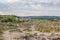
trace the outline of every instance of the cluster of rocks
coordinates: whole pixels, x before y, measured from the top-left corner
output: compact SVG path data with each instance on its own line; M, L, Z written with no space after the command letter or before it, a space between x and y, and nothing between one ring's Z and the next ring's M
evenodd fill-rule
M27 32L26 34L26 31L22 32L11 32L10 34L9 30L4 32L3 37L7 40L60 40L60 33L43 33L35 31L36 32Z

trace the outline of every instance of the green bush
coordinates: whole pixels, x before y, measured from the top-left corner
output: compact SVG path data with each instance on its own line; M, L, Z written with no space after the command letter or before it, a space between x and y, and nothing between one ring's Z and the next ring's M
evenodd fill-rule
M18 22L20 20L16 19L16 16L14 15L8 15L4 17L4 18L0 16L0 22Z

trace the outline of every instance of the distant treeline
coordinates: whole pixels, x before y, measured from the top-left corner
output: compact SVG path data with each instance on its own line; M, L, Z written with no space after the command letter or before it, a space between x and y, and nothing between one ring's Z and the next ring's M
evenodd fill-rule
M25 16L20 17L22 16L18 17L20 16L10 15L0 15L0 22L19 22L20 20L18 19L23 18L28 18L33 19L37 19L46 20L44 19L52 21L56 21L60 20L60 17L58 16L27 16L23 17Z
M25 18L60 18L60 16L18 16L16 17Z

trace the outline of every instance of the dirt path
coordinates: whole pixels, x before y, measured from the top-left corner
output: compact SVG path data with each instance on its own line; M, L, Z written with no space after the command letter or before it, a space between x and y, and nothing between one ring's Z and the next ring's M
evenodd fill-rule
M11 40L11 36L10 35L9 30L5 31L4 30L3 38L4 36L5 40Z

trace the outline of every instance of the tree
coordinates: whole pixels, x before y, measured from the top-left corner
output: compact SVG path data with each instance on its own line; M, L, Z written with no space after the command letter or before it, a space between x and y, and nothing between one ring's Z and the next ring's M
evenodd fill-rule
M6 16L5 20L2 21L4 22L16 22L16 18L15 15L10 15Z

